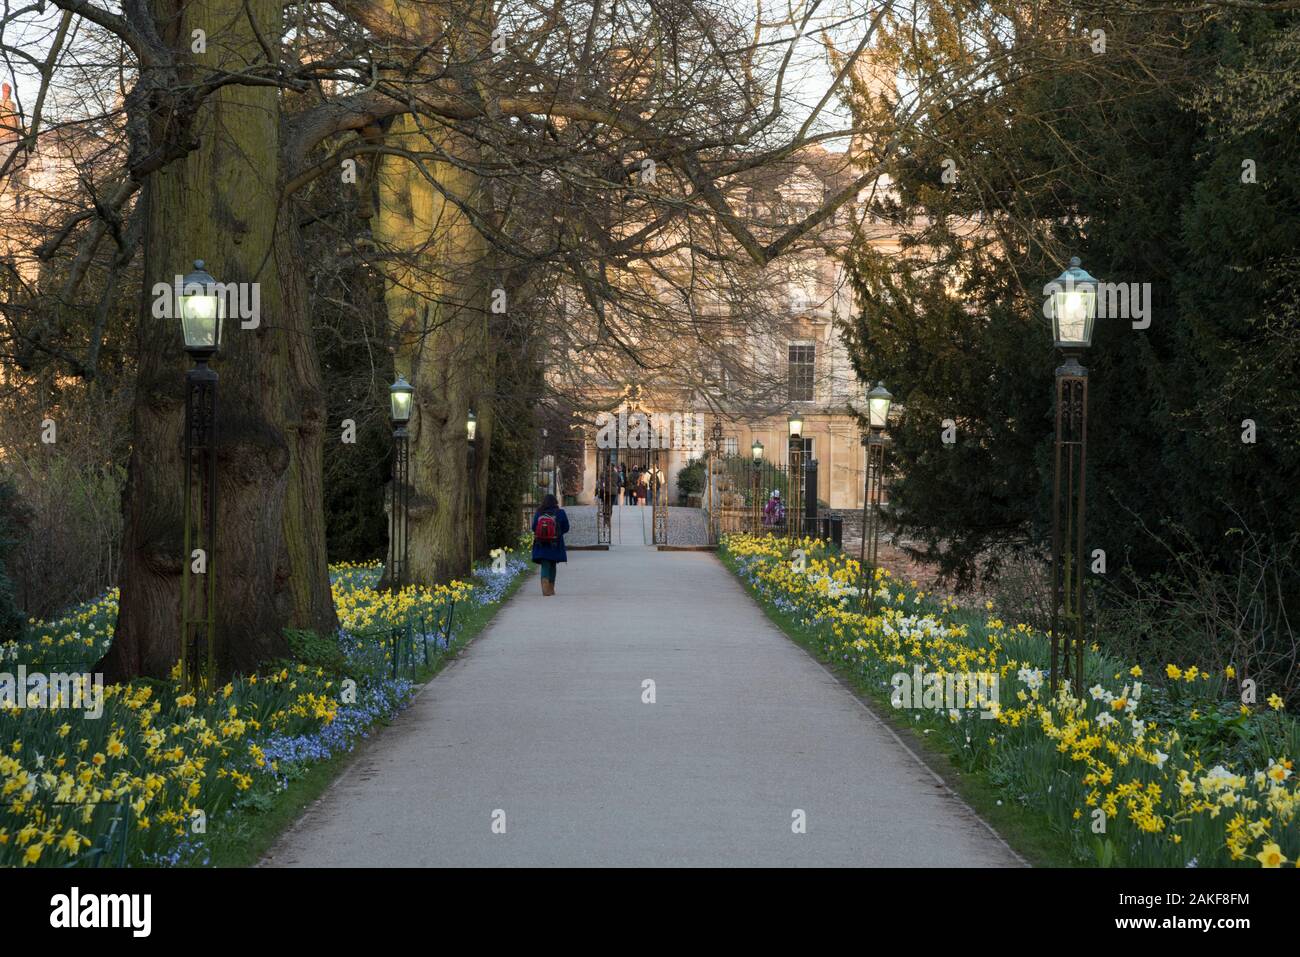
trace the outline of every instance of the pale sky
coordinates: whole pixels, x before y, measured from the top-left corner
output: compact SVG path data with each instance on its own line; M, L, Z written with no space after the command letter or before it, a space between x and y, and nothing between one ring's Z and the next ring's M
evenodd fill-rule
M816 11L798 40L787 73L784 95L790 123L801 123L829 87L832 77L820 36L822 29L828 29L839 50L852 49L861 37L872 13L880 8L880 0L728 0L751 28L757 15L765 24L762 41L771 45L771 56L779 60L786 50L785 42L792 36L811 2ZM18 48L37 60L45 58L62 12L51 4L43 14L32 13L6 27L3 39L6 46ZM46 102L47 118L108 107L104 104L86 104L81 101L91 88L111 85L112 74L102 75L99 84L62 69ZM16 87L15 99L27 116L31 114L38 87L38 76L31 64L11 54L3 68L7 80ZM80 18L74 17L65 49L88 48L93 38ZM834 99L827 107L822 128L847 125L849 117ZM827 142L829 149L845 149L846 142ZM86 55L85 62L93 62L95 58ZM106 6L116 12L117 3Z

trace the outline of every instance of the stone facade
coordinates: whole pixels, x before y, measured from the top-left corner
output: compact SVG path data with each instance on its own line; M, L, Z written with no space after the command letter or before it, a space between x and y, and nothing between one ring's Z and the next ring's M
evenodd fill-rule
M802 414L805 455L818 460L818 501L833 509L860 509L863 501L865 457L857 411L865 409L865 387L857 379L839 330L839 323L851 315L855 306L843 258L854 232L880 250L898 252L897 230L869 218L857 204L848 204L827 220L810 242L757 274L757 282L776 321L759 335L738 336L730 345L732 379L724 372L704 390L659 377L630 384L607 379L586 397L588 417L600 410L641 410L651 414L688 413L704 417L708 432L720 421L725 453L749 458L753 441L762 442L766 460L782 466L788 463L788 414ZM777 173L768 172L741 190L743 202L755 216L777 223L796 221L817 207L823 197L855 175L850 156L810 148ZM661 452L659 464L667 476L669 501L677 502L677 474L699 451L674 448ZM598 454L595 429L587 426L581 502L594 502Z

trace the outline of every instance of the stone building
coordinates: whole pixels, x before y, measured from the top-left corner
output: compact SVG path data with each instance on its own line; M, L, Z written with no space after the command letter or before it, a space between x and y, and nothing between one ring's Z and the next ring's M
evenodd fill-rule
M28 122L16 105L10 84L0 84L0 260L4 267L3 283L9 301L21 298L41 285L43 271L49 267L38 258L38 247L77 212L88 191L102 198L113 166L104 157L117 151L113 137L104 135L95 123L59 125L47 118L35 136L29 135Z
M749 458L753 442L761 441L767 461L788 464L788 416L795 411L803 417L803 453L818 462L818 499L827 509L860 510L864 493L865 454L857 410L865 410L865 387L858 381L839 333L839 323L853 314L853 297L843 260L855 227L868 242L890 252L899 248L895 229L864 216L861 203L842 207L795 251L754 274L755 296L763 298L765 321L729 331L726 304L713 304L721 317L718 334L728 340L693 376L656 374L625 382L594 375L582 410L585 455L579 504L595 502L597 466L597 415L644 412L654 417L689 416L700 425L699 443L675 442L659 452L671 502L678 502L677 473L703 451L702 444L720 422L724 454ZM857 174L849 155L811 148L795 156L792 161L733 185L732 207L747 211L757 233L766 224L772 231L802 219ZM630 450L619 457L635 462L645 456Z

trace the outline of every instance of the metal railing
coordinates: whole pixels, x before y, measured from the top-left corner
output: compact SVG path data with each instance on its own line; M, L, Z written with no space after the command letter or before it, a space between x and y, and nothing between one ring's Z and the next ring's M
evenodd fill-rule
M747 533L783 535L787 533L792 494L789 467L764 460L755 463L751 458L737 455L719 458L715 466L719 534Z
M354 641L385 650L385 660L372 663L370 669L373 674L384 673L395 679L404 675L414 677L433 663L435 657L450 649L454 641L455 599L442 606L432 617L425 614L411 615L400 625L354 632L350 634Z

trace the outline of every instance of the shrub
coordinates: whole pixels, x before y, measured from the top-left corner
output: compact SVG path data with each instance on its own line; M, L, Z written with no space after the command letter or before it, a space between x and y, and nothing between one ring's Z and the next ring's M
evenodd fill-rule
M1131 573L1122 582L1100 592L1097 632L1102 642L1117 655L1148 664L1193 659L1215 673L1232 666L1241 679L1252 678L1265 694L1275 692L1291 703L1300 695L1300 643L1287 607L1295 601L1290 591L1300 547L1300 535L1282 540L1239 527L1232 529L1214 555L1207 555L1184 530L1174 526L1171 539L1160 539L1169 553L1169 573L1139 578Z
M285 636L294 660L310 666L318 667L332 674L340 674L346 671L347 662L337 637L333 635L323 636L311 630L285 629Z
M17 540L6 564L20 606L29 617L47 618L74 604L100 596L117 582L123 532L121 497L126 463L131 388L117 380L112 383L62 384L57 392L34 391L7 395L0 411L0 441L7 474L24 519L6 531ZM47 434L43 422L48 419L55 429Z
M24 617L17 604L14 585L9 571L18 529L23 525L26 517L11 481L6 477L0 477L0 642L16 640L21 633Z
M48 617L75 603L101 594L117 582L123 530L121 496L126 469L110 463L90 465L79 454L62 452L48 456L34 455L19 460L23 505L29 515L24 532L14 549L14 576L26 613L39 618Z
M705 477L704 468L704 463L702 459L693 459L686 466L679 470L677 477L677 487L679 495L683 497L694 494L698 494L702 491Z

